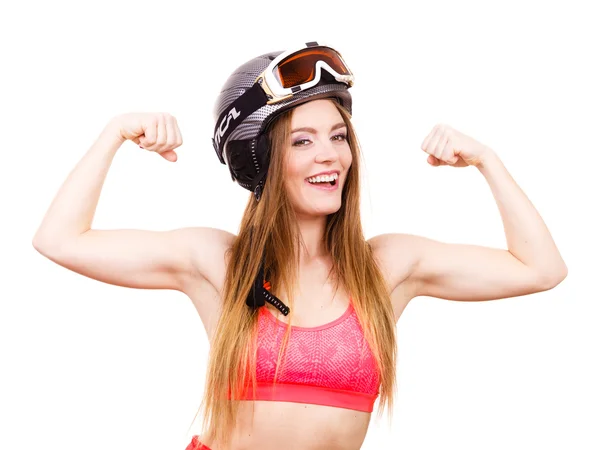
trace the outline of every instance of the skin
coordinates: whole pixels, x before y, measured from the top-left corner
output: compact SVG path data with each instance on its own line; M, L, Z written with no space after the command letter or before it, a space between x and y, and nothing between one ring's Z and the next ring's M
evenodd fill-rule
M207 227L193 227L161 232L141 230L97 230L90 227L103 183L117 149L128 139L174 163L178 159L174 149L183 143L175 118L163 112L120 115L112 119L60 188L33 240L34 247L52 261L85 276L116 285L148 289L174 289L185 293L194 304L210 339L217 321L226 268L224 255L236 236L225 231ZM488 183L498 206L506 234L507 249L438 242L421 236L393 233L372 237L369 242L386 281L397 321L411 299L422 295L457 301L481 301L519 296L551 289L566 277L567 269L546 226L534 207L509 174L493 150L447 125L437 124L424 139L421 148L431 166L472 167L479 171ZM331 129L343 120L328 100L315 100L293 110L292 129L312 127L292 134L286 164L286 185L299 219L300 230L306 247L300 258L299 281L303 291L295 293L296 308L292 325L314 327L333 321L345 312L350 298L343 288L335 291L326 279L331 262L323 248L322 239L326 216L340 208L342 187L353 160L347 143L341 136L346 128ZM237 427L233 436L233 449L359 449L367 432L371 414L347 409L298 403L255 401L255 420L253 426L249 423L252 402L243 402ZM304 178L325 170L340 170L339 190L324 193L307 185ZM206 441L202 435L201 441L214 450L219 450L218 443ZM269 311L276 316L278 312L268 304Z
M327 258L322 242L327 216L339 210L342 200L341 195L348 171L352 163L352 154L346 138L347 129L339 112L329 100L317 100L297 107L292 116L291 131L291 141L286 149L287 155L285 170L285 185L298 218L300 231L307 248L306 252L301 255L301 260L309 264L316 258ZM339 189L330 192L316 189L305 180L309 177L322 172L332 170L339 170Z

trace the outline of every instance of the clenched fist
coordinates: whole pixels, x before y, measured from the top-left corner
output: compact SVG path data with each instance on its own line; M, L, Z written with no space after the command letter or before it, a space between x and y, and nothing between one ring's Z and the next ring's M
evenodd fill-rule
M445 124L437 124L426 137L421 146L422 150L429 154L427 161L430 165L435 166L447 165L454 167L480 166L485 158L494 152L488 147L484 145L472 138Z
M177 161L177 155L174 150L182 144L182 137L175 117L167 113L128 113L115 116L110 123L111 127L117 132L123 141L128 140L134 142L144 149L158 153L167 160L173 162Z

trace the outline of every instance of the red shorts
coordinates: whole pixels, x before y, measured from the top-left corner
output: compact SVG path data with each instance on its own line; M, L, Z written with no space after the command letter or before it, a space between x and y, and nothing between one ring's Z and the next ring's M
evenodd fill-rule
M203 444L199 441L199 437L198 435L194 435L190 443L186 448L185 450L211 450L209 447Z

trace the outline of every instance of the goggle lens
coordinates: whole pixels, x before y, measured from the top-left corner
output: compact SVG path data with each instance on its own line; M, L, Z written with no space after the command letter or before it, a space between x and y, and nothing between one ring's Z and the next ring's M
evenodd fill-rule
M314 48L304 49L289 56L280 62L274 70L274 74L281 84L283 88L291 88L314 80L316 72L315 68L318 61L322 61L326 63L333 69L341 75L349 75L350 73L341 57L335 50L325 47L316 47Z

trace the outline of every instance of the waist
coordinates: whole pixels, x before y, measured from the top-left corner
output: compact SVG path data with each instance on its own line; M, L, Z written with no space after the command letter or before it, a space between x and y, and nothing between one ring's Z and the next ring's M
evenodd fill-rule
M372 413L374 403L377 398L378 394L372 394L331 388L304 384L290 383L257 382L255 397L251 385L242 394L240 400L280 401L285 402L304 403L348 409Z
M366 436L371 414L342 408L334 408L318 405L284 402L256 401L258 402L241 402L236 419L235 426L231 433L231 450L237 450L253 448L264 450L298 449L307 450L359 450ZM223 450L223 446L217 442L208 440L204 435L200 440L214 450Z

